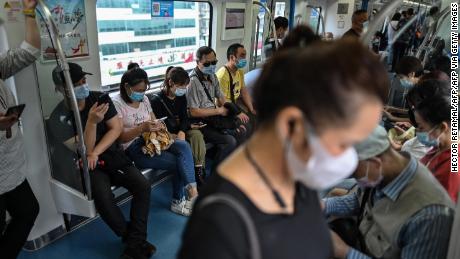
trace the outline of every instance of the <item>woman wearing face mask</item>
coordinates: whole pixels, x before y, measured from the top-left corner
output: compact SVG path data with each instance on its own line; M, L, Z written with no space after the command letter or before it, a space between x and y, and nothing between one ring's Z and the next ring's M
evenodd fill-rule
M357 154L351 146L367 137L378 123L389 81L384 76L384 68L377 58L355 40L341 40L333 43L319 43L306 49L296 49L280 52L265 65L262 73L255 86L254 93L259 127L249 141L219 167L218 172L205 188L185 231L179 258L249 258L248 252L250 248L244 224L235 210L224 204L214 204L200 208L202 200L215 194L224 194L232 197L245 208L255 225L257 235L261 241L260 246L262 258L316 258L331 258L333 254L330 235L323 217L316 191L333 186L351 174L357 166Z
M450 119L451 105L450 94L438 94L422 101L415 109L415 118L417 125L417 139L423 144L431 149L420 161L428 167L441 184L447 191L454 202L457 201L460 185L460 174L455 174L450 172L451 144L451 117Z
M144 133L152 132L160 130L163 125L157 120L153 112L148 97L144 95L149 85L147 73L142 69L138 68L134 68L124 73L122 77L120 88L120 94L114 98L114 103L123 125L123 131L119 137L127 154L139 168L145 168L160 169L177 172L173 180L173 199L171 203L171 210L176 213L186 216L191 214L192 205L198 194L196 184L194 173L194 166L192 154L189 144L184 140L176 139L167 151L162 151L160 155L156 155L152 157L143 153L142 148L146 141L140 136ZM186 191L186 198L184 194L184 188Z
M204 139L202 134L198 129L206 126L203 124L199 124L191 123L188 118L187 109L187 101L185 96L190 79L188 73L181 67L174 67L172 66L167 69L162 91L157 94L153 95L150 101L154 114L161 118L168 117L165 123L169 132L177 135L177 139L182 141L187 140L190 144L195 165L195 177L199 186L203 183L206 151Z

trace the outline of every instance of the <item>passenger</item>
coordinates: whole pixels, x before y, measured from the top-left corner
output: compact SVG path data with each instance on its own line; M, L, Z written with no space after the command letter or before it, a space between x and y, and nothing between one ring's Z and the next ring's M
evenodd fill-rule
M197 50L196 56L197 60L197 66L190 74L190 84L186 92L187 102L191 117L199 120L202 118L208 125L200 129L204 137L206 143L211 143L216 146L217 152L214 159L214 167L226 158L236 148L237 144L235 137L229 134L223 127L232 125L221 125L222 127L218 129L217 125L211 125L212 119L233 120L229 115L229 110L224 107L225 101L225 97L220 89L219 82L215 74L215 70L217 62L216 55L213 49L209 47L202 47ZM214 99L217 99L217 106ZM231 123L222 123L225 124L233 124Z
M399 22L401 19L401 13L397 12L393 15L393 16L390 22L387 27L388 49L387 47L388 57L387 64L391 67L391 71L395 70L394 69L393 58L393 45L392 43L397 32L400 28L399 27Z
M250 136L254 127L255 129L256 112L253 107L252 99L245 85L243 68L247 65L246 55L246 51L243 45L237 43L229 46L227 53L227 64L217 71L216 75L218 79L220 87L226 99L226 102L230 102L238 106L240 114L237 116L246 128L247 132L246 137Z
M246 210L253 222L260 240L261 258L302 258L331 258L333 254L329 232L322 214L316 190L327 188L334 185L353 172L357 163L357 156L351 145L366 138L377 125L389 85L384 68L377 58L357 42L341 40L333 43L319 43L309 48L282 51L266 63L255 89L255 101L259 126L250 140L219 167L219 172L211 180L198 200L193 214L185 230L179 258L248 258L248 251L253 248L248 243L245 225L236 211L224 204L216 204L201 208L203 200L220 193L232 198Z
M157 116L161 118L168 117L165 121L168 131L177 135L177 139L182 140L187 140L190 144L195 166L195 178L199 187L204 183L205 173L205 167L206 147L203 135L199 129L205 126L203 125L191 123L188 117L187 102L185 95L187 90L186 88L190 81L188 73L181 67L172 67L172 66L167 69L162 87L162 91L152 96L150 100L153 112Z
M20 252L30 232L39 213L39 204L26 178L27 172L24 148L24 141L18 124L19 119L17 114L6 115L8 108L18 105L13 94L3 81L13 76L26 67L32 64L40 54L40 33L35 20L35 12L37 1L31 0L23 0L23 11L25 15L25 40L20 46L20 48L11 49L0 55L0 155L1 159L0 166L0 252L2 258L9 259L16 258ZM6 224L6 211L11 217L9 224ZM3 27L3 20L0 19L0 28Z
M138 68L134 68L124 73L122 77L120 85L120 94L114 97L113 101L124 129L120 136L120 140L123 144L123 148L128 156L133 160L137 167L156 170L160 169L175 172L173 180L173 195L171 203L171 210L176 213L186 216L191 215L192 205L197 195L197 190L192 153L190 146L185 140L177 139L174 142L168 149L152 157L144 153L142 149L145 144L142 134L153 132L160 130L163 126L162 122L157 121L149 100L145 93L150 84L147 73L142 69ZM185 198L184 187L187 193Z
M337 235L333 234L334 245L337 252L336 258L392 258L419 259L446 258L454 212L454 205L441 185L436 182L429 170L408 154L397 152L390 147L386 131L379 125L368 138L355 146L360 161L354 176L361 187L357 192L345 196L325 199L325 214L329 216L344 217L352 216L358 218L358 232L354 240L361 240L357 245L358 249L352 248L348 245Z
M418 83L419 78L423 73L423 67L421 62L418 58L410 56L406 56L400 60L395 69L395 73L391 81L391 89L390 87L388 106L393 107L391 108L407 109L408 105L406 101L406 96L409 91Z
M140 68L139 64L134 62L132 63L130 63L127 68L128 71L133 69L136 68Z
M415 118L418 128L417 137L420 142L431 149L420 161L428 167L441 184L447 191L454 202L457 202L460 186L460 174L451 173L451 116L451 103L450 94L440 94L442 93L427 98L417 105L415 109Z
M315 42L316 42L322 39L310 29L310 27L303 25L298 25L287 35L284 41L283 46L279 49L282 50L294 48L303 48L308 46Z
M97 103L102 93L91 91L86 81L86 75L92 75L83 71L80 65L73 63L69 63L69 70L80 112L81 122L83 127L91 182L91 189L96 207L101 217L117 236L121 237L126 246L121 258L149 258L155 253L156 248L146 240L147 236L147 222L149 213L150 197L150 185L148 181L127 157L117 143L117 139L122 131L122 126L117 116L117 112L110 98L106 103ZM51 122L57 132L52 132L62 143L69 142L75 143L77 137L74 130L75 126L73 119L67 120L61 118L73 118L73 114L68 104L70 103L68 94L65 88L64 75L59 66L53 70L53 79L62 79L55 82L56 86L63 86L58 90L64 95L64 100L52 111L57 121ZM111 187L115 185L125 187L133 196L131 206L129 225L115 202Z
M368 15L366 10L358 10L353 13L352 18L352 26L348 31L344 33L342 37L347 37L360 38L362 34L366 31L367 31L368 23Z
M288 32L289 26L289 21L286 17L279 16L274 19L275 28L275 32L277 36L279 44L280 45L282 45L284 37L285 37L287 32ZM272 31L272 33L271 37L266 39L264 45L264 52L266 57L268 58L272 56L276 50L276 45L274 36Z

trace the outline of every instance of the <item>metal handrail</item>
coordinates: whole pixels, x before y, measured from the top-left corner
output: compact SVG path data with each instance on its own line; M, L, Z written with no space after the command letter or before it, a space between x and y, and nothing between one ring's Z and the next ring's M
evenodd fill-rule
M255 39L254 54L254 59L253 68L256 68L257 64L258 52L257 54L258 48L259 39L260 25L260 19L257 15L256 20L257 24L256 25L256 35Z
M278 49L279 49L279 44L278 37L276 33L276 29L274 21L272 14L272 13L268 7L264 4L258 1L252 1L253 5L258 5L265 9L266 13L267 14L268 14L270 18L270 22L272 27L273 32L275 41L275 48Z
M380 24L384 21L387 16L394 11L394 9L400 5L403 1L404 0L395 0L390 2L384 7L382 11L378 13L374 20L372 20L366 33L365 33L361 36L361 40L366 46L370 44L372 39L374 35L379 29Z
M309 5L306 6L306 7L311 9L315 10L315 11L319 16L319 22L321 25L322 31L322 35L324 38L326 34L325 25L325 21L323 16L320 10L321 10L321 7L317 7ZM318 25L319 27L319 24Z
M66 92L70 94L70 103L74 116L77 132L79 138L78 145L78 149L82 160L83 174L86 193L88 200L92 200L91 183L89 175L86 146L84 140L84 133L81 121L80 112L78 106L76 97L74 91L74 87L70 75L68 62L63 50L62 45L59 39L59 32L57 27L52 17L51 13L49 9L43 0L38 0L38 3L41 7L44 13L44 19L48 26L50 30L51 42L52 40L55 44L57 55L59 58L61 70L63 71L66 85Z

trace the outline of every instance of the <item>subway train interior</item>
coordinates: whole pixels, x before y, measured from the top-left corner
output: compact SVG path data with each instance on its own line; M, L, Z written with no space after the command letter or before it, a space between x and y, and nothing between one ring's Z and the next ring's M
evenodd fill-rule
M232 76L228 67L233 65L237 71L241 71L245 86L238 95L249 100L264 92L260 90L252 91L272 58L276 61L285 41L298 26L307 26L320 42L310 48L321 48L323 44L334 44L351 32L360 43L382 63L389 83L396 78L394 74L406 70L397 64L409 56L419 61L423 74L430 74L434 78L448 77L449 87L455 71L458 88L458 36L451 36L459 29L451 26L458 17L458 2L445 0L212 0L205 1L123 0L0 0L0 76L0 87L6 87L13 94L16 104L26 104L16 128L21 132L25 159L21 167L39 206L39 212L17 258L23 259L86 258L176 258L224 258L217 255L213 257L188 256L180 251L185 238L194 238L183 233L193 213L189 203L179 200L182 207L170 201L174 194L176 170L150 168L134 163L151 188L145 243L155 245L146 256L127 255L121 238L108 218L121 211L124 217L132 220L126 228L133 228L134 204L139 203L133 195L132 187L124 188L122 176L118 181L109 181L111 193L105 195L119 210L112 208L105 210L106 217L102 217L95 197L101 193L93 182L96 167L104 168L102 154L94 160L87 152L97 149L87 143L90 120L98 120L96 108L86 107L90 114L79 115L79 97L83 92L77 90L75 77L77 73L100 103L105 97L114 100L116 110L107 104L107 110L131 112L118 106L114 99L126 96L136 101L136 90L126 89L123 83L132 81L127 74L132 68L141 74L146 72L149 86L145 94L151 102L173 79L167 71L168 67L181 67L191 75L186 82L195 83L193 74L202 57L196 52L204 46L211 47L216 57L203 63L201 72L194 75L198 80L208 67L217 67L217 75L228 73L231 84L228 96L234 102L236 76ZM447 236L443 257L414 257L408 249L384 256L367 253L370 257L351 257L350 253L345 258L460 258L460 205L454 204L451 209L457 212L452 218ZM10 225L15 221L9 207L28 206L28 201L6 198L11 189L5 189L10 178L2 176L11 164L0 162L0 182L0 205L1 233L0 244L8 238ZM196 162L193 182L199 183L200 191L206 188L206 184L217 166L214 149L220 145L206 141L204 148L207 152L200 173L196 173ZM17 48L39 50L35 61L14 74L8 74L9 50ZM158 156L163 148L159 132L152 141L142 129L137 139L151 140L151 148L146 143L143 150L146 157L148 152ZM27 19L33 17L36 22L40 40L38 47L31 45ZM0 145L14 145L3 138L11 136L11 128L5 131L2 126ZM182 192L191 195L191 188L198 192L196 185L181 186ZM56 123L68 124L73 137L69 138L63 127L57 127ZM341 188L350 192L356 189L356 181L349 186L343 183ZM257 116L255 108L247 106L253 116L244 116L253 121ZM419 129L407 126L407 132L414 138ZM6 159L8 147L0 147L1 160ZM172 113L168 110L165 116L156 115L155 124L162 116L167 122ZM299 254L279 258L316 258ZM58 113L58 109L69 109L70 118ZM245 48L245 57L238 60L236 53ZM448 60L447 70L439 64L443 58ZM209 123L194 124L197 128L210 127ZM16 258L16 254L4 257L4 251L0 251L0 258ZM401 39L407 36L406 46L401 49ZM389 124L401 129L396 119ZM331 195L318 190L321 198ZM200 98L211 99L207 91ZM226 131L238 134L242 128ZM61 143L63 138L70 139L72 143ZM361 21L357 18L361 13L367 17ZM169 135L166 128L166 133L173 143L175 135ZM298 46L306 48L307 42L300 42ZM394 131L389 130L388 137L393 138ZM361 23L360 29L354 30L356 23ZM228 52L236 46L235 54ZM189 91L186 98L190 108ZM450 181L460 181L458 177ZM284 89L290 91L287 84Z

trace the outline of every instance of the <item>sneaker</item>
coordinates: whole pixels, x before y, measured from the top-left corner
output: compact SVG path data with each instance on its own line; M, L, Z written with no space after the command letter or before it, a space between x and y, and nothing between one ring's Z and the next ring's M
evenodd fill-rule
M185 199L184 199L180 201L172 201L171 204L171 211L178 214L185 216L190 216L192 212L192 209Z

